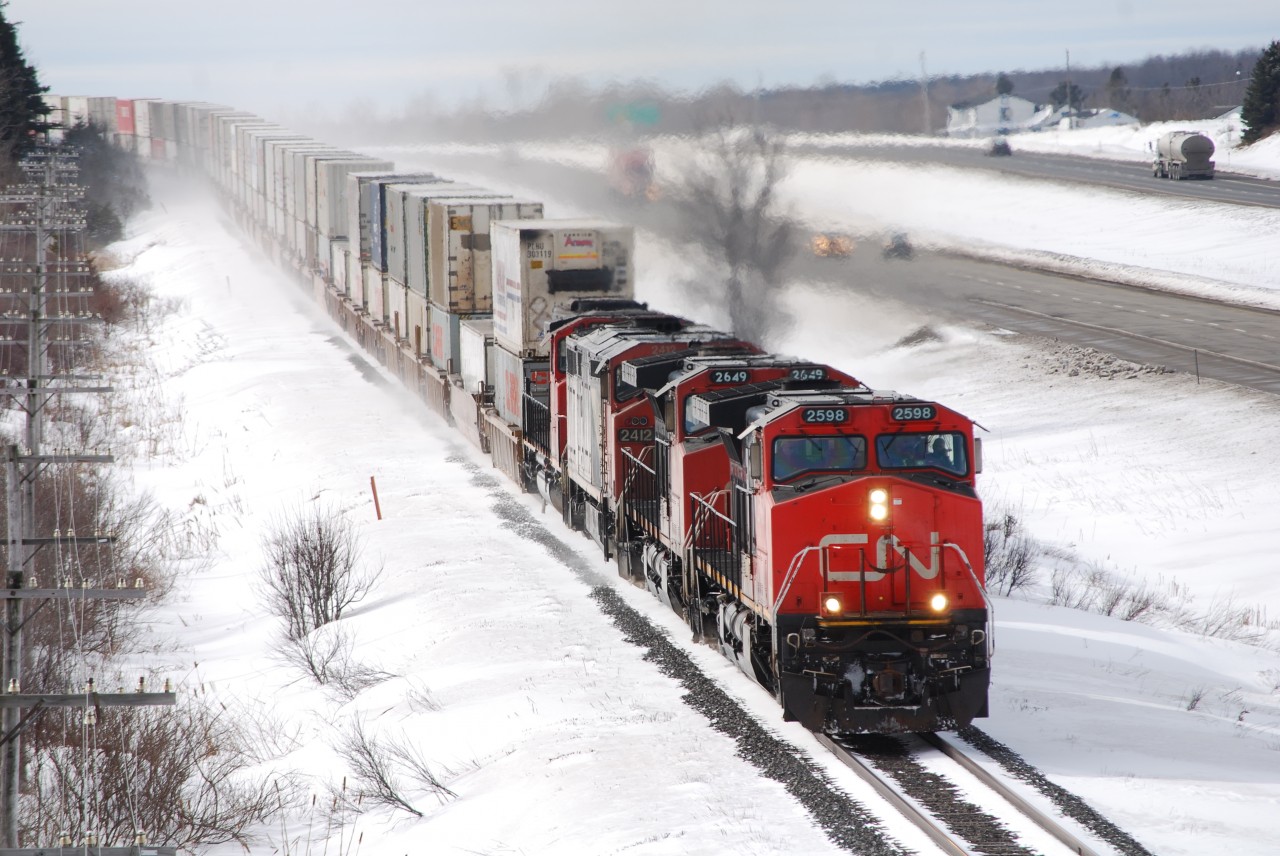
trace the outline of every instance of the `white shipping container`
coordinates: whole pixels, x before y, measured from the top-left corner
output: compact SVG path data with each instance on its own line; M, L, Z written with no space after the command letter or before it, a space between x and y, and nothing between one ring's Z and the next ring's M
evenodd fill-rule
M332 238L351 238L347 229L348 216L347 189L347 175L356 172L386 172L394 170L394 164L389 161L360 157L349 160L327 161L317 164L317 203L316 226L320 234Z
M301 181L294 186L299 206L297 210L298 222L297 249L302 256L306 265L312 268L318 267L320 261L316 236L317 182L319 163L333 160L351 160L360 157L354 153L343 150L336 150L332 152L319 152L301 155L301 171L294 176Z
M116 120L116 99L112 97L89 97L88 102L88 109L90 121L105 134L108 140L117 131Z
M314 229L318 227L319 173L320 163L330 161L363 161L364 157L353 152L338 149L339 156L332 158L318 156L305 162L306 221L308 226Z
M361 262L360 266L362 283L363 305L371 318L377 321L385 321L387 300L384 274L375 269L370 262Z
M450 312L464 314L492 312L492 265L490 249L490 223L499 220L543 219L543 205L539 202L506 199L492 200L467 198L429 201L426 210L428 246L426 263L429 297L431 303Z
M399 320L399 333L412 344L415 357L429 357L431 346L430 336L431 326L431 310L424 295L419 294L408 288L395 283L395 287L404 295L405 312ZM396 320L393 315L390 322L394 329Z
M335 239L329 242L329 267L332 273L333 286L342 294L349 295L347 269L348 242L344 239Z
M135 136L142 138L151 138L151 104L158 103L158 99L134 99L134 108ZM140 146L139 151L147 150Z
M462 316L447 311L433 304L430 308L430 351L431 361L434 366L451 374L459 374L461 369L460 328Z
M460 372L464 391L473 395L483 395L490 401L493 393L492 372L491 362L495 359L491 353L494 346L493 326L492 317L473 317L462 321L459 330Z
M547 346L543 339L550 322L564 315L570 302L583 298L610 298L629 299L634 297L634 276L631 269L634 252L634 232L632 227L596 220L526 220L494 222L491 226L494 335L498 343L511 352L546 356Z
M360 206L362 219L367 218L369 230L369 260L377 270L383 273L387 272L388 223L392 225L393 231L400 231L388 215L387 200L390 187L405 184L421 185L449 183L431 174L405 177L401 175L384 178L375 178L361 184Z
M273 233L283 244L293 232L292 217L292 207L291 178L295 153L313 151L329 151L330 147L325 144L303 139L296 141L284 141L269 143L268 148L270 152L272 177L269 193L273 195L275 210L274 221L272 225Z
M469 195L480 194L482 190L471 185L448 182L434 182L426 184L392 184L385 188L384 230L385 234L386 272L393 281L403 286L410 286L408 267L413 235L417 232L416 223L422 219L423 196L418 194L430 192L438 194L451 192L456 196L465 191ZM420 291L425 301L426 291L424 286ZM425 274L422 278L425 287Z
M340 151L331 147L315 148L305 147L286 151L284 198L284 208L286 212L286 226L285 245L300 254L305 247L306 211L306 167L307 159L322 156L336 157L340 155Z
M365 187L371 180L395 176L394 172L381 173L377 172L352 172L345 175L346 187L344 194L347 207L347 222L345 235L349 239L352 254L365 262L370 259L370 224Z
M545 357L529 357L515 354L502 347L500 342L495 342L490 352L493 360L494 406L499 415L508 423L524 429L524 395L527 389L531 395L545 403L549 398L549 360Z
M410 289L428 298L430 287L429 279L430 271L429 265L428 218L429 206L432 201L466 198L476 200L506 200L511 198L509 194L486 190L468 185L441 185L437 184L412 191L406 200L407 208L405 212L406 225L404 236L407 243L406 281Z
M64 96L62 100L63 119L66 128L70 128L78 124L88 123L90 119L89 98L81 96Z

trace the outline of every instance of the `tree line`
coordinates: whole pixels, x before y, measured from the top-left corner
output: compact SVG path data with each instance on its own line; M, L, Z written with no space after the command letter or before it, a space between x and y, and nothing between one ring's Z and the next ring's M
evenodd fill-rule
M1154 57L1128 64L932 76L928 81L894 80L862 84L830 83L818 86L746 91L727 83L690 95L670 92L651 82L615 83L596 89L573 77L552 82L539 98L527 98L520 107L499 109L481 99L462 108L444 109L427 95L407 104L400 116L380 118L372 109L354 106L360 127L389 142L431 139L495 139L593 136L607 141L649 133L690 134L705 124L705 116L730 114L792 132L939 133L945 128L948 106L986 101L1003 92L1041 104L1059 106L1069 103L1076 109L1117 109L1146 122L1212 118L1248 101L1250 88L1271 78L1258 74L1259 65L1269 61L1265 52L1255 48L1236 51L1204 50ZM332 131L341 134L352 126L348 115ZM304 125L317 126L313 114L299 120Z

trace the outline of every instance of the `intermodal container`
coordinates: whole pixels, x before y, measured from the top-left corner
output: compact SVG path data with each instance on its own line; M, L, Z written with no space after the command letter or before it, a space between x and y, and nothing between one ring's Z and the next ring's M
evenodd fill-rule
M494 333L498 343L512 353L546 356L549 349L544 339L549 323L565 314L570 303L581 298L632 298L634 294L633 260L634 234L632 227L595 220L524 220L494 222L491 226Z

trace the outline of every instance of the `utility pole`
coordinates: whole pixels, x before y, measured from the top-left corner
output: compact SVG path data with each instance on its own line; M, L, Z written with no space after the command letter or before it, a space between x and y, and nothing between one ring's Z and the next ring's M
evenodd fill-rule
M927 136L931 135L931 119L930 106L928 92L928 77L926 67L926 55L923 50L920 54L922 99L923 109L923 133Z
M1070 73L1070 53L1068 48L1066 51L1066 102L1068 129L1073 130L1075 126L1073 106L1072 89Z
M55 522L53 532L40 532L36 514L37 480L52 465L110 463L110 454L45 451L44 415L55 395L111 391L96 378L53 374L49 351L54 344L70 348L83 341L69 331L99 320L86 309L88 265L80 251L86 222L81 201L84 189L72 182L77 169L71 155L60 149L37 148L20 165L28 180L0 196L0 234L18 244L17 257L0 261L0 296L8 305L0 318L9 327L25 328L26 364L20 377L4 377L1 393L13 399L26 418L23 443L9 443L3 451L7 529L3 635L3 670L0 674L0 856L37 856L50 848L22 848L19 838L18 805L23 779L22 732L46 711L56 708L81 708L81 726L92 729L100 708L175 704L173 692L150 693L141 680L136 692L99 693L91 676L81 688L66 688L66 692L23 692L23 626L49 603L95 600L140 600L147 592L120 579L113 588L65 576L59 582L55 565L44 587L35 574L36 555L47 546L72 548L112 543L113 536L101 532L81 536ZM108 856L139 854L143 840L140 830L131 847L99 847L96 834L86 831L85 840L74 844ZM170 856L177 848L147 848L147 852ZM24 604L33 601L32 613L24 617Z

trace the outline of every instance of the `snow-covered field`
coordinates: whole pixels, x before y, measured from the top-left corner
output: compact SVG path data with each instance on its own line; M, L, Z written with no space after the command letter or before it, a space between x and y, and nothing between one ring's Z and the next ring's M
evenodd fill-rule
M121 273L180 303L148 345L174 409L184 414L168 452L135 462L137 482L220 533L209 568L188 582L166 615L176 677L192 671L227 702L267 708L291 736L275 766L300 771L317 794L346 774L331 748L356 716L381 738L411 740L455 797L409 788L422 819L375 809L335 829L315 810L298 813L268 835L292 840L289 852L358 845L366 852L626 854L839 852L780 788L733 755L733 746L682 703L680 689L639 656L586 597L590 583L608 583L655 622L774 731L817 756L821 752L802 730L781 723L772 702L708 649L687 646L684 626L646 595L618 582L611 566L535 502L491 481L487 461L367 364L289 280L246 249L206 202L161 184L158 208L133 222ZM896 343L927 320L907 309L812 291L801 282L791 296L799 316L812 319L772 346L848 368L871 384L942 399L988 428L982 492L988 504L1016 516L1048 548L1038 587L998 601L992 717L981 725L1164 856L1280 853L1280 655L1269 622L1280 618L1280 559L1273 546L1280 509L1280 400L1175 375L1104 376L1054 371L1042 344L931 322L940 338L907 348ZM951 203L964 223L938 219L947 229L999 235L1003 248L1096 258L1196 285L1200 272L1215 272L1213 287L1260 302L1273 298L1275 256L1256 235L1277 225L1209 205L1195 209L1217 240L1187 254L1122 255L1126 239L1182 204L951 174L896 176L909 187L958 184ZM375 594L341 622L357 640L359 661L395 676L349 700L316 688L271 655L280 629L253 590L272 516L319 502L333 503L358 524L368 552L386 566ZM1057 591L1080 595L1114 582L1149 586L1169 607L1150 625L1047 604L1054 587L1051 565L1060 567ZM692 272L646 235L639 260L643 296L665 309L703 314L678 287ZM584 578L513 532L493 510L499 500L516 502L590 562L596 576ZM857 177L823 173L801 164L789 186L796 199L859 223L858 194L835 193ZM928 210L896 207L903 184L883 189L879 207L913 230L933 228ZM1235 637L1207 636L1193 628L1225 614ZM892 819L890 829L918 853L934 852ZM375 521L369 478L376 476L384 519ZM394 158L405 168L430 162L423 152ZM832 769L841 786L864 798L857 781ZM547 198L549 215L580 214Z

